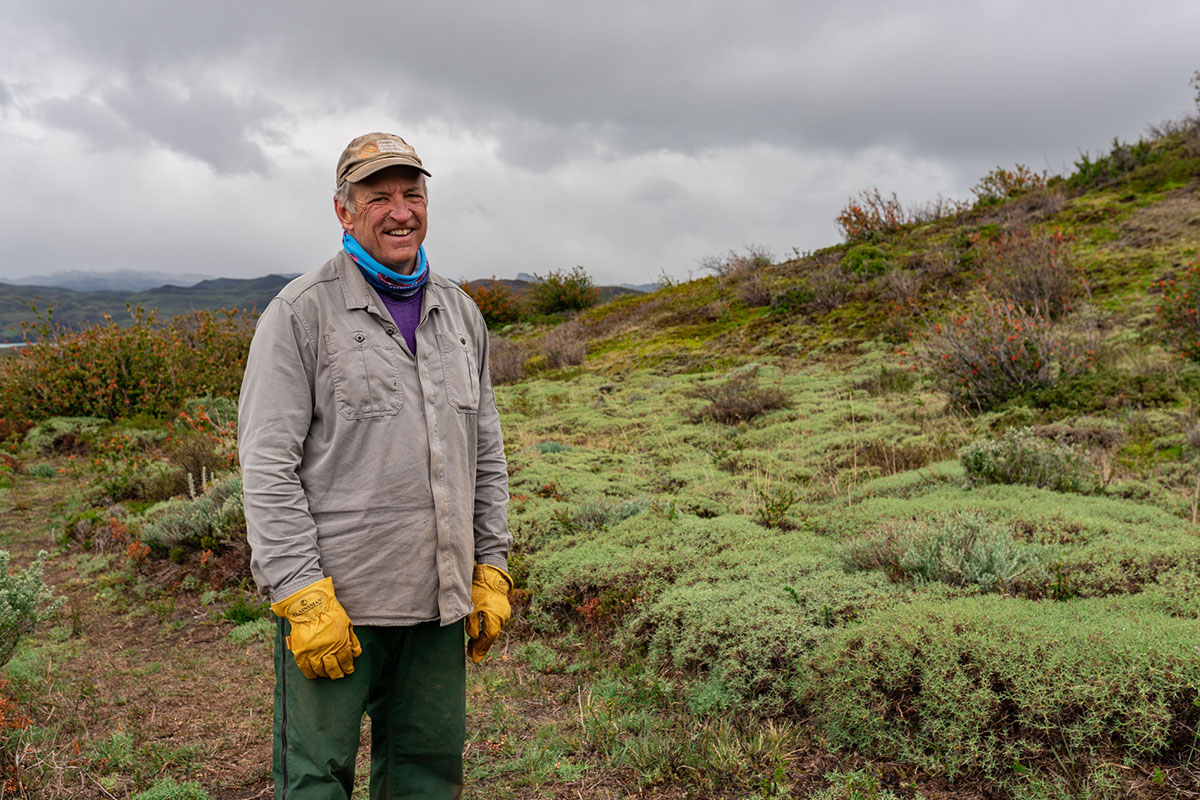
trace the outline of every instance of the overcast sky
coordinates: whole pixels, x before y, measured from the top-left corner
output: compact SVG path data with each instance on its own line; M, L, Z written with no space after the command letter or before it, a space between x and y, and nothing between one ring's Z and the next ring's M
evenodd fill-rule
M652 282L661 274L687 279L703 257L758 244L781 257L840 241L833 218L851 194L875 185L910 206L942 196L966 200L978 179L996 164L1068 172L1080 152L1105 150L1114 137L1135 140L1149 125L1196 111L1188 79L1200 66L1200 4L1194 0L985 2L810 2L775 0L571 3L536 0L405 4L399 0L210 2L3 0L0 4L0 279L72 269L138 269L232 277L304 272L324 262L340 245L331 199L336 158L349 139L373 129L399 133L417 149L432 173L427 251L434 269L452 278L507 277L583 265L599 283Z

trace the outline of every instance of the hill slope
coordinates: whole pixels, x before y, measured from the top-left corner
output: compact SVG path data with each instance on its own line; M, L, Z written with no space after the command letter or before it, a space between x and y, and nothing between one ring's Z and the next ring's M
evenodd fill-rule
M534 617L604 631L656 669L679 677L674 690L692 712L722 713L736 705L767 715L803 713L830 744L1018 795L1040 785L1087 796L1103 791L1196 786L1200 622L1200 364L1180 358L1157 314L1165 289L1200 255L1200 126L1190 122L1153 141L1082 161L1079 173L981 197L952 213L880 228L802 259L768 266L730 260L726 274L597 307L552 331L514 328L495 345L515 382L498 390L511 459L517 583L530 591ZM575 367L550 369L565 340L581 345L587 356Z

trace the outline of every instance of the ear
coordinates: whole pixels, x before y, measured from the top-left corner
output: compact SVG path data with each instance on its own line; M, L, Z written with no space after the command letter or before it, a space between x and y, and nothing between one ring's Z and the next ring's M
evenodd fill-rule
M334 196L333 200L335 213L339 220L344 230L353 233L353 218L349 211L343 206L338 197Z

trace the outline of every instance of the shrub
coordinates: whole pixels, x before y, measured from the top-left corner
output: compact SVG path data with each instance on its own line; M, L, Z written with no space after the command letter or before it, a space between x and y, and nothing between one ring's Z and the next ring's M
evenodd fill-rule
M799 312L815 300L814 292L809 282L805 281L799 284L785 289L772 297L770 303L772 314L791 314Z
M499 337L492 336L489 343L489 369L492 382L497 385L517 382L525 377L526 369L525 365L529 355L527 348L523 344Z
M990 292L1011 302L1032 314L1056 320L1072 309L1077 298L1085 293L1087 286L1082 274L1071 266L1063 248L1063 236L1057 231L1052 234L1036 234L1026 228L1018 228L1000 234L988 240L980 240L976 235L975 263L981 269Z
M582 364L586 357L586 343L582 337L582 330L577 322L572 321L554 327L541 337L537 343L541 354L544 358L546 366L553 369Z
M730 250L726 256L708 256L700 260L701 269L711 271L721 278L729 278L747 274L772 265L775 256L765 247L752 244L745 247L742 253Z
M212 473L237 467L237 422L236 403L232 398L206 396L185 400L184 408L168 426L168 435L163 445L168 460L194 478L199 478L202 472Z
M1007 199L1045 188L1047 175L1045 171L1037 173L1018 163L1012 171L997 167L986 174L971 190L976 196L976 206L992 205Z
M93 417L52 417L41 422L27 432L24 441L25 446L40 454L85 454L90 451L101 430L109 424L109 420Z
M51 589L43 582L43 569L46 556L46 551L40 551L34 561L26 569L9 573L10 553L0 549L0 665L7 663L12 656L21 637L33 631L37 626L51 617L64 600L53 600Z
M834 632L801 675L800 697L830 743L874 757L905 760L950 778L973 773L1000 789L1004 782L1026 780L1013 766L1043 770L1067 784L1083 782L1099 762L1184 764L1192 756L1200 713L1196 688L1200 683L1200 663L1194 655L1195 621L1175 619L1108 598L1055 604L991 596L944 601L920 600L879 611L857 625Z
M603 500L599 501L586 501L580 504L572 519L573 526L578 530L589 531L602 530L639 514L649 506L649 501L645 499L622 501Z
M1071 376L1081 374L1092 367L1096 336L1094 327L1084 322L1082 330L1071 330L1063 322L1058 324L1005 300L994 300L985 294L973 309L928 326L926 340L918 357L934 375L935 379L957 404L965 408L987 411L1012 398L1033 390L1048 388Z
M818 271L813 276L810 284L813 297L812 302L820 309L824 311L830 311L842 305L849 294L852 282L851 276L837 264Z
M869 241L876 241L883 235L897 230L908 221L904 211L894 193L888 198L883 197L877 188L860 191L858 199L850 198L847 205L834 218L846 242Z
M1040 559L1040 548L1014 541L1011 531L975 513L961 512L936 515L927 520L908 521L885 526L845 546L841 555L843 563L849 570L879 569L893 581L920 584L938 582L957 587L970 587L982 592L1011 590L1015 579Z
M465 281L459 284L475 303L489 328L501 326L518 321L524 312L523 304L520 297L506 284L493 275L489 280L473 285Z
M1160 148L1155 147L1153 142L1140 139L1133 145L1121 142L1115 137L1109 154L1098 156L1094 161L1086 151L1074 164L1076 171L1068 177L1067 182L1071 187L1079 189L1102 186L1139 167L1162 159L1164 154Z
M767 411L790 407L790 402L786 393L778 388L759 387L756 367L739 372L722 383L702 385L690 394L709 400L708 404L686 414L689 421L695 423L711 421L730 425L748 421Z
M1064 492L1088 494L1099 489L1099 476L1095 468L1083 454L1068 446L1041 438L1028 428L1013 428L1006 431L1000 440L985 439L976 441L961 449L957 455L971 484L1022 484Z
M779 529L788 529L794 527L788 523L786 517L792 506L799 502L800 497L795 488L785 485L776 487L771 492L761 488L757 490L758 504L755 510L755 520L764 527Z
M748 307L760 307L770 305L772 301L772 293L764 280L758 274L751 274L738 285L737 292L738 298Z
M154 315L139 308L131 311L131 321L123 326L110 320L76 331L63 330L43 317L24 331L32 342L12 356L0 360L0 421L28 427L38 421L57 416L116 418L144 414L161 417L176 412L187 398L209 393L235 397L239 389L252 332L252 321L242 313L201 311L175 317L170 323L159 323Z
M1178 276L1158 281L1156 285L1161 292L1161 299L1156 311L1163 339L1170 346L1178 350L1185 359L1200 362L1200 266L1191 261Z
M133 796L131 800L209 800L209 796L203 789L200 784L194 781L187 781L180 783L169 777L163 777L156 780L150 788Z
M600 292L582 266L576 266L569 272L558 270L552 271L545 276L534 275L535 281L527 291L527 300L532 311L541 314L551 314L585 309L599 302Z
M213 482L207 491L190 499L175 499L166 501L147 510L141 538L144 543L160 553L168 552L175 548L198 550L216 550L229 545L235 538L244 537L245 527L241 477L234 475Z
M908 269L899 268L889 270L883 274L881 279L883 294L894 307L900 309L909 308L916 300L924 284L925 279L922 273Z
M841 263L842 268L848 272L863 275L876 275L881 274L888 270L892 263L887 254L879 248L869 244L860 244L849 249L845 254Z
M970 209L972 204L968 201L957 201L944 197L939 193L936 199L918 205L910 209L909 216L913 222L926 223L949 217L957 217Z

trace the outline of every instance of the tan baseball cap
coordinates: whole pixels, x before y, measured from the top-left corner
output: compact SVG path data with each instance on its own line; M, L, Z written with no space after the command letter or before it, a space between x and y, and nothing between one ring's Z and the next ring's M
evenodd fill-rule
M392 166L407 166L416 168L428 176L432 177L413 148L402 138L393 134L378 132L373 132L355 138L346 147L338 160L336 180L336 186L340 186L344 180L355 183L382 169Z

